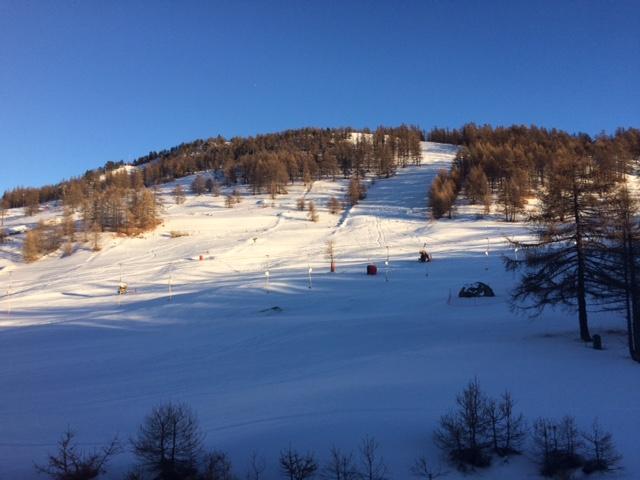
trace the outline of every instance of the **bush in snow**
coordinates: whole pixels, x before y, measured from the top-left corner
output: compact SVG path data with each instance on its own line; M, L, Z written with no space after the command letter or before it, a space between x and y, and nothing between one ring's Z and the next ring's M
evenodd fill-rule
M266 463L264 458L258 456L256 452L253 452L250 457L249 462L248 470L246 476L246 480L262 480L264 471L266 468Z
M285 477L291 480L304 480L313 477L318 469L318 464L313 454L311 453L301 454L289 447L288 449L281 452L279 462L281 470Z
M171 480L191 477L197 475L197 461L202 449L203 436L200 430L196 416L189 407L183 404L168 403L154 408L141 425L136 438L131 441L134 453L144 468L154 474L154 478L161 480Z
M106 472L106 465L110 459L121 451L120 445L115 437L107 446L89 453L84 452L80 450L74 440L75 434L69 429L62 436L58 443L58 450L55 454L49 455L48 460L46 465L35 465L37 472L47 475L54 480L93 480Z
M180 205L184 203L185 201L185 194L183 189L181 185L176 185L174 189L173 190L173 194L176 204Z
M414 464L410 469L410 473L415 477L424 480L433 480L445 476L447 472L442 472L433 468L424 456L419 456L416 460Z
M62 232L59 225L48 225L40 220L36 227L26 233L22 248L23 259L27 262L32 262L47 254L51 253L59 248L62 242Z
M194 194L198 195L202 195L206 190L206 182L205 178L201 175L197 175L191 184L191 190Z
M328 204L328 208L330 213L335 215L339 214L342 209L342 207L341 203L337 197L333 196L329 199Z
M205 455L201 475L200 473L199 480L234 480L237 478L233 473L232 464L227 454L221 451L213 451Z
M211 178L207 178L205 185L206 190L214 196L219 196L221 191L221 188L219 183L215 180Z
M568 476L584 464L584 459L580 454L581 440L574 417L566 416L558 422L547 419L537 419L533 426L533 440L536 454L540 468L540 472L544 477Z
M460 470L465 471L470 468L490 466L491 461L491 446L489 424L486 416L488 399L481 390L477 379L473 379L467 386L456 398L457 407L455 411L441 417L439 426L434 435L435 444L447 455L449 461Z
M351 178L348 186L347 195L347 199L350 205L355 205L361 200L365 199L367 193L365 184L361 182L359 177L356 175Z
M363 480L388 480L388 469L383 459L378 453L379 446L378 442L372 437L366 436L362 441L359 448L361 469L359 478Z
M489 435L494 453L502 457L521 453L522 446L527 434L526 424L523 415L514 413L514 402L511 394L507 391L502 395L498 401L491 399L488 400L484 411L484 415L489 427Z
M603 432L599 424L596 419L593 424L590 432L583 432L582 436L584 440L586 459L582 469L584 473L605 472L617 469L622 458L616 449L612 439L612 434L608 432Z
M355 465L352 453L346 454L336 447L332 447L329 460L322 470L322 478L326 480L360 480L360 475Z
M514 402L510 393L506 392L497 400L490 398L483 393L476 378L456 397L457 409L441 418L439 427L434 434L434 440L447 457L449 461L462 471L477 467L490 466L492 453L502 457L520 453L527 431L523 415L514 413Z
M313 201L309 201L307 205L308 213L307 215L310 221L314 222L318 222L319 218L315 205Z

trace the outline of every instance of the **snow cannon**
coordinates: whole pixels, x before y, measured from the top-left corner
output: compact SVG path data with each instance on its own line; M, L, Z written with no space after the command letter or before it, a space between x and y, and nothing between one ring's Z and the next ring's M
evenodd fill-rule
M368 266L367 264L367 269L366 271L367 275L377 275L377 266L374 264L369 264Z
M419 262L424 263L430 262L433 260L432 259L431 255L424 249L419 252Z

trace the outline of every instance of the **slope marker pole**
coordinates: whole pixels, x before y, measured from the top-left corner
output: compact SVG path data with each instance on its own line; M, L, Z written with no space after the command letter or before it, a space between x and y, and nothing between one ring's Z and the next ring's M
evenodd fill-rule
M121 295L122 281L122 264L120 261L119 266L120 273L119 276L118 297L118 306L121 306L121 299L122 293Z
M7 293L7 317L10 318L11 314L11 305L12 285L12 271L10 271L9 274L9 279Z
M169 267L169 278L168 283L169 297L169 301L172 301L172 278L173 264L171 263Z
M389 269L389 246L386 246L387 254L385 262L385 281L388 282L389 280L389 275L388 277Z
M488 237L485 239L487 240L487 244L485 252L484 251L486 258L487 256L487 263L485 269L487 272L489 269L489 259L490 241Z

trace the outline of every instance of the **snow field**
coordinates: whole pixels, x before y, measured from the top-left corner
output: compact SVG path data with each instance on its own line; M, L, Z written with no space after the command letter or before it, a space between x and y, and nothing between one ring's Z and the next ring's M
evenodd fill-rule
M330 215L325 207L329 197L344 195L347 181L315 182L309 193L299 184L274 200L265 195L247 196L234 209L225 209L223 197L188 195L184 205L175 205L169 193L175 184L163 185L164 225L140 238L105 237L100 253L81 249L69 258L50 257L26 266L18 260L19 239L0 253L0 279L4 295L11 275L10 295L0 299L0 478L37 478L31 462L42 462L68 424L86 447L101 444L117 433L126 442L152 406L169 400L186 402L198 413L208 447L227 450L241 473L252 449L267 458L268 478L278 478L277 456L289 444L302 451L314 450L322 462L332 445L353 451L364 434L376 436L393 479L411 478L408 470L416 456L424 454L435 464L442 461L430 437L439 417L453 407L455 395L476 375L485 391L495 397L509 388L527 418L573 414L585 429L596 416L613 433L627 468L612 478L637 478L640 474L635 438L640 418L640 392L637 366L627 359L622 319L612 315L592 315L593 331L603 335L606 349L597 353L576 340L577 321L574 314L553 310L534 320L511 313L507 296L516 276L503 270L500 255L514 255L506 246L505 237L528 234L525 225L503 223L498 215L476 219L474 207L461 206L456 219L427 222L426 189L439 168L448 168L456 150L452 146L424 143L424 164L400 170L397 176L370 184L368 198L341 216ZM537 478L535 466L526 455L477 474L484 479ZM471 281L485 281L498 294L494 299L457 299L458 288ZM316 203L321 218L315 224L294 206L302 195ZM336 243L338 271L331 275L324 251L328 238ZM116 478L134 460L129 452L114 459L111 478ZM419 265L416 255L425 243L436 261ZM119 297L115 295L121 272L132 293ZM12 211L7 225L34 222ZM368 261L379 265L376 278L363 275ZM451 479L466 477L445 466ZM170 231L186 232L188 236L171 238ZM308 267L312 268L312 289L308 288ZM268 290L264 273L268 263L270 271ZM187 188L192 178L180 179ZM169 302L169 281L174 295ZM388 246L390 263L385 267Z

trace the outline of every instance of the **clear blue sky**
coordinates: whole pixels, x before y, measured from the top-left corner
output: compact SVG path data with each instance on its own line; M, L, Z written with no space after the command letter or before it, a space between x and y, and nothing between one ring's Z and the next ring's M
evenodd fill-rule
M97 1L0 0L0 190L17 185L41 185L84 172L109 160L131 160L140 155L197 138L252 134L306 126L371 126L416 123L427 129L435 125L454 127L470 121L495 124L530 123L593 134L621 126L640 126L640 1L592 1L308 1Z

